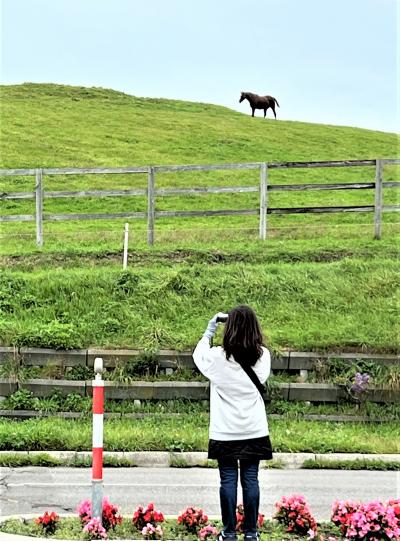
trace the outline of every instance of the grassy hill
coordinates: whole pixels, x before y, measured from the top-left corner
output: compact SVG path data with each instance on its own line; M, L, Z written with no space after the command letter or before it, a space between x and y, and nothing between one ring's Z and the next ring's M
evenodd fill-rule
M270 217L267 242L257 240L258 216L156 220L156 247L146 247L145 221L131 220L130 264L136 270L120 275L123 220L45 223L45 247L36 249L34 224L27 222L1 224L0 269L0 343L60 347L75 347L97 345L156 347L191 347L211 314L244 301L255 305L272 344L277 347L311 348L359 348L392 351L398 347L399 337L395 324L396 302L392 297L399 280L394 236L398 229L395 213L385 214L382 242L373 242L373 216L366 213L358 214ZM139 98L110 90L45 84L1 86L1 168L252 162L359 159L397 156L397 135L363 129L256 118L220 106L171 100ZM46 199L44 212L66 213L146 211L146 199L141 197ZM333 192L270 193L269 206L312 206L340 204L374 204L371 190ZM258 194L158 197L157 210L258 208ZM43 178L45 190L68 190L146 187L146 175L93 175ZM268 180L273 183L373 181L375 168L331 169L272 171ZM251 185L258 184L258 172L227 172L156 175L157 187ZM2 177L0 191L33 191L33 177ZM34 200L1 201L2 214L34 214ZM399 180L395 167L385 167L385 180ZM397 200L394 190L385 190L385 205Z
M43 84L25 84L1 87L1 167L21 167L126 165L241 162L262 161L291 161L393 157L397 149L396 135L362 129L295 122L254 119L247 114L242 114L221 106L172 100L139 98L110 90Z

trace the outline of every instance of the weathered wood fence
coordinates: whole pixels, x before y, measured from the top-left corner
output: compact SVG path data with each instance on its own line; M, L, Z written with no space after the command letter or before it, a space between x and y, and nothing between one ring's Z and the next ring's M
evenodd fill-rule
M315 162L251 163L208 165L156 166L107 168L62 168L30 169L0 169L0 176L35 176L35 192L0 192L0 200L35 199L36 205L35 215L0 215L0 222L36 221L36 241L38 246L43 246L43 221L118 219L122 218L147 219L147 239L149 246L154 244L155 218L172 217L192 217L242 215L259 215L259 238L265 240L267 236L267 214L278 214L334 213L341 212L374 212L374 235L376 239L381 239L382 221L382 212L387 211L400 211L400 205L383 205L383 188L400 188L400 182L383 182L383 167L387 164L400 164L400 159L370 159L366 160L326 161ZM355 190L357 189L375 189L375 202L373 206L335 206L272 208L268 206L268 191ZM102 197L108 196L147 196L147 212L130 212L95 214L51 214L43 213L43 198ZM375 178L374 182L274 185L268 183L268 171L274 169L342 167L354 167L375 166ZM259 170L260 181L258 186L247 186L157 189L155 179L157 173L170 173L188 171L216 171L219 170ZM232 210L156 211L156 197L179 195L234 193L259 192L259 209ZM147 189L117 190L64 191L43 191L43 176L48 175L85 175L88 174L147 174Z

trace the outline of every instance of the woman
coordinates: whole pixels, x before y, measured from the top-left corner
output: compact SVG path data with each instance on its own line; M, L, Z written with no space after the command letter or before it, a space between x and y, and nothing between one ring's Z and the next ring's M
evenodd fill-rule
M236 539L236 517L238 470L238 461L240 465L240 479L243 492L245 541L258 540L257 527L259 500L258 469L260 459L273 459L264 402L259 390L248 373L250 368L262 384L266 381L270 373L270 353L263 345L263 338L260 326L254 311L249 306L237 306L228 314L218 313L211 319L203 336L193 352L193 359L202 374L210 380L210 424L208 458L217 459L220 473L220 499L223 528L218 540L226 539L230 541ZM221 319L226 321L222 347L211 347L210 342Z

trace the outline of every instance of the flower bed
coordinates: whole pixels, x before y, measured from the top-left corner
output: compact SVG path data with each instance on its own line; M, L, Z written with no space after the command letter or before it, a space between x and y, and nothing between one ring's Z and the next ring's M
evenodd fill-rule
M32 520L8 520L0 525L0 532L11 533L51 539L63 539L88 541L106 539L170 540L205 541L215 539L221 529L221 522L211 521L201 508L189 507L182 511L176 519L166 520L162 512L156 510L152 502L145 508L139 505L133 513L132 518L123 518L117 507L104 498L103 503L102 520L92 516L91 503L87 500L78 505L78 518L61 518L54 512L45 512L42 516ZM338 541L342 539L357 541L394 541L400 539L400 500L391 500L385 504L377 501L366 503L343 501L337 501L333 503L331 523L318 524L311 512L304 498L300 494L284 497L275 504L276 512L272 520L264 521L264 515L260 514L258 520L261 541L293 541L303 539L319 541ZM241 534L244 515L243 504L237 507L237 531Z

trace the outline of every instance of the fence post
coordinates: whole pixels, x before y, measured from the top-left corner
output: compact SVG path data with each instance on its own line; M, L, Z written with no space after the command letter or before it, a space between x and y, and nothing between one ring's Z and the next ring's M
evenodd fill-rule
M149 167L148 176L148 226L147 237L148 245L154 245L154 233L155 211L155 192L154 194L155 186L155 175L153 167Z
M268 172L267 163L261 163L260 172L260 206L259 229L259 236L261 240L265 240L267 233L267 207L268 203L267 198L267 184Z
M43 245L43 201L42 178L42 169L36 169L36 176L35 188L36 218L36 242L37 246L42 247Z
M375 205L374 220L375 232L374 239L381 239L382 212L382 204L383 198L382 187L383 165L382 160L378 159L376 161L375 184Z
M94 365L95 378L92 382L93 399L92 456L92 518L98 518L102 523L103 478L103 428L104 406L104 382L102 378L103 362L103 358L95 358Z
M123 270L127 270L128 258L128 252L129 232L129 223L125 223L124 239L123 258Z

